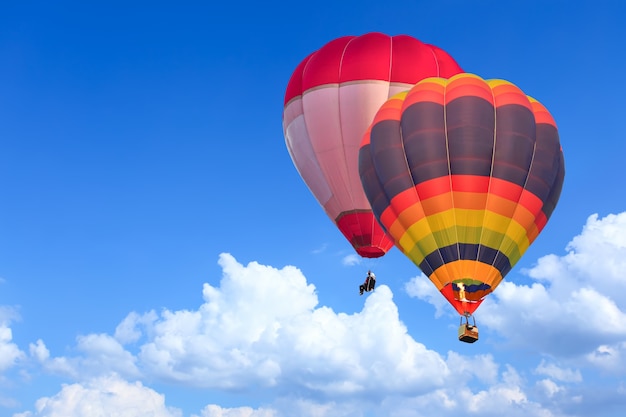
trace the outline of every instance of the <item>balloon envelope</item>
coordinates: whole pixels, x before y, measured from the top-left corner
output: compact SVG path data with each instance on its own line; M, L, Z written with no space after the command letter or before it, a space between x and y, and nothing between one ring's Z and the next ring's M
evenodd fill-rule
M556 206L564 180L564 159L555 122L545 107L509 82L501 80L486 80L471 74L459 74L449 79L431 78L421 81L408 91L391 98L378 111L362 142L359 155L359 171L365 192L375 215L403 253L424 272L460 314L472 314L486 295L493 291L543 229Z
M370 33L360 36L348 36L335 39L307 57L297 66L287 86L284 103L283 127L287 148L299 173L327 214L362 257L381 257L393 246L393 242L376 221L361 185L358 169L358 150L363 135L380 106L391 96L412 86L421 79L433 76L449 77L462 71L455 61L441 49L405 35L391 36L379 33Z

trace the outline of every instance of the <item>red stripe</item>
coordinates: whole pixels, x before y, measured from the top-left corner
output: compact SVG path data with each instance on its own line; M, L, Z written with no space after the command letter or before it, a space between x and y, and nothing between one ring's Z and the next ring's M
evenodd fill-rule
M483 300L479 300L475 302L463 302L455 299L453 288L453 284L448 284L443 287L440 292L444 296L460 315L465 315L465 313L469 314L473 314Z
M489 189L489 177L462 175L454 175L452 179L452 192L467 192L483 194L493 194L513 202L527 209L535 219L536 233L540 232L545 226L548 220L542 209L544 204L537 196L515 184L497 178L493 178ZM415 188L408 189L400 193L393 198L390 205L380 214L380 222L388 227L397 219L397 215L418 202L451 192L450 177L444 176L420 183ZM531 242L537 236L529 229L528 235ZM416 198L416 190L420 197Z

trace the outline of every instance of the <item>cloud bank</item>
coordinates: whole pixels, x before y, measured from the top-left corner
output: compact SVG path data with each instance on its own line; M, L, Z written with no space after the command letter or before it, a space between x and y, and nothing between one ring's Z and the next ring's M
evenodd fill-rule
M390 288L382 284L368 296L361 311L350 315L320 305L314 287L293 265L279 269L253 262L243 266L231 254L221 254L218 261L224 273L218 285L205 284L202 291L203 303L193 310L132 312L118 325L114 334L89 334L76 338L75 356L53 356L42 339L30 344L27 354L12 343L8 319L0 322L0 353L0 372L29 360L45 371L67 381L56 395L38 399L33 410L16 413L15 417L130 415L182 416L181 405L166 405L166 397L148 386L150 381L189 387L219 396L220 392L241 396L242 402L238 408L209 403L202 409L186 415L193 417L277 417L297 415L307 417L372 416L455 416L460 413L484 416L526 416L556 417L589 415L599 400L619 408L626 406L624 377L626 344L624 281L619 275L626 258L626 213L601 219L591 215L581 234L571 241L564 256L548 255L525 273L535 281L530 286L504 282L481 308L481 324L513 349L536 352L537 359L532 368L525 370L507 362L499 363L493 354L466 355L455 352L438 353L410 335L399 316ZM420 276L406 285L410 293L444 308ZM588 391L586 374L605 371L613 375L601 393ZM251 393L266 393L267 403L246 404L245 397Z

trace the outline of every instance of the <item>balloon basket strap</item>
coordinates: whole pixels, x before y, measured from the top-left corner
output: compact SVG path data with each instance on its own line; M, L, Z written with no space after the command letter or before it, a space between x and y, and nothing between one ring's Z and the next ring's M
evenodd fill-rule
M475 319L470 313L465 313L460 319L460 325L458 331L458 337L460 341L467 343L473 343L477 341L479 337L478 330L476 324ZM472 322L470 325L470 317Z

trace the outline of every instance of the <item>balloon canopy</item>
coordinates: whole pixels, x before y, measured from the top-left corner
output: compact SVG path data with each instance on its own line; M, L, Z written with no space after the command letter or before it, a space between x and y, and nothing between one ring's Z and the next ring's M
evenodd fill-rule
M376 217L402 252L422 270L461 315L472 314L487 294L492 292L541 232L556 206L564 180L564 159L555 121L546 108L514 85L504 80L485 80L473 74L460 74L449 78L428 78L418 83L408 91L398 94L383 104L363 138L359 153L359 168L362 185Z
M456 62L443 50L406 35L390 36L380 33L369 33L361 36L348 36L335 39L307 57L297 66L287 86L284 103L283 127L287 148L299 173L326 213L361 256L375 258L383 255L393 246L393 242L376 221L360 181L358 167L358 152L362 137L380 106L390 97L409 88L422 79L433 76L448 77L463 72Z

